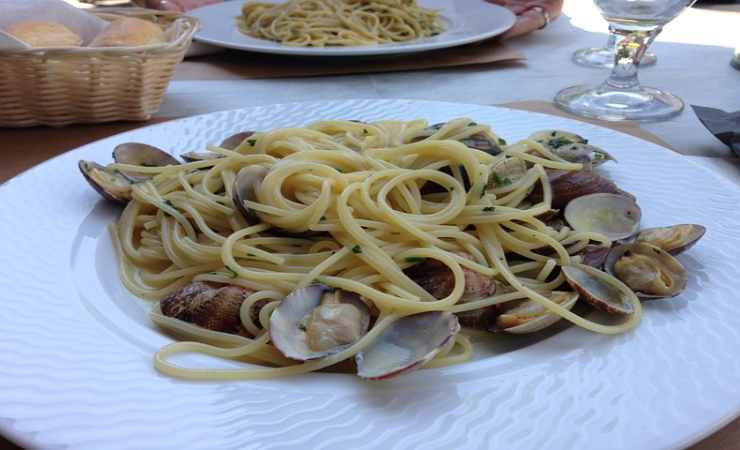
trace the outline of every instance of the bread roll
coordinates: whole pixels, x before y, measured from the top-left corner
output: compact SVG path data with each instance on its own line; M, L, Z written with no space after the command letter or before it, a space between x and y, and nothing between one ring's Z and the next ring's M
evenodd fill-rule
M152 22L135 18L123 18L115 20L101 33L93 40L90 46L95 47L115 47L138 46L165 43L166 39L164 32L159 26Z
M82 45L82 38L76 33L61 23L44 21L21 21L11 25L4 30L8 33L34 47L75 47Z

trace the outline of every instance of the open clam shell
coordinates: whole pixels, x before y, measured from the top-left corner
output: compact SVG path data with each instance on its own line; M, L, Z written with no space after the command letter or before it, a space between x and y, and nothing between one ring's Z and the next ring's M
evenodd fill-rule
M526 300L517 303L513 308L507 310L498 316L496 323L496 328L507 333L518 334L525 334L539 331L555 323L561 319L559 315L549 312L545 307L533 300ZM553 291L548 296L550 300L569 310L573 308L579 297L578 292Z
M646 299L668 298L680 294L686 287L688 280L688 272L677 259L658 247L642 242L615 246L610 252L605 263L605 270L623 282L641 298Z
M529 139L539 143L551 150L560 148L567 145L576 144L587 144L588 140L577 134L561 130L551 129L542 130L529 136Z
M302 361L321 358L341 351L349 347L367 332L370 320L370 310L358 295L318 284L295 290L287 296L273 312L270 319L270 337L276 348L286 357Z
M151 167L158 167L170 165L180 165L179 161L168 153L156 147L143 143L131 142L117 145L113 151L113 158L116 163L124 164L137 165Z
M564 145L552 150L554 153L567 161L576 163L589 164L592 166L597 166L608 161L617 161L611 154L600 148L589 144L577 143Z
M112 171L94 162L82 160L80 160L78 166L84 177L93 188L102 196L106 199L117 203L126 204L131 198L131 191L132 181L118 172Z
M461 328L454 313L434 311L410 315L400 318L381 333L371 345L356 355L357 375L363 378L374 380L384 380L417 369L430 360L449 344Z
M238 172L234 181L232 197L234 205L237 209L244 217L248 223L253 224L259 223L260 219L257 213L248 208L244 202L246 200L257 201L256 190L264 179L270 169L263 166L252 165L243 168Z
M617 278L607 273L582 264L572 264L562 267L562 271L569 285L580 294L582 298L597 308L611 314L632 314L634 310L634 304L639 301L631 289Z
M224 139L220 145L223 148L230 150L234 150L238 148L243 142L245 140L256 133L253 131L243 131L230 136Z
M603 193L599 193L579 197L569 202L564 211L564 216L566 220L573 229L580 232L593 232L601 234L614 241L630 237L638 231L641 218L641 210L633 198L622 195Z
M186 162L193 162L209 160L222 158L225 156L219 153L211 152L187 152L180 155Z
M492 167L490 176L488 182L488 187L493 189L502 187L516 183L518 181L526 175L528 170L526 162L522 159L511 157L506 157L499 161Z
M673 255L679 254L687 250L697 243L702 238L706 231L705 226L694 224L681 224L672 226L651 228L640 231L635 240L637 242L642 242L650 244L660 248Z

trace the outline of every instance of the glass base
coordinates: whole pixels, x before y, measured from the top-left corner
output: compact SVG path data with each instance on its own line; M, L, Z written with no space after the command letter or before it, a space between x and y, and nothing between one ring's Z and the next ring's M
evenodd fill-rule
M559 92L555 98L556 105L561 108L576 115L610 121L632 120L639 121L658 121L667 119L680 114L684 107L683 101L674 95L650 87L638 87L632 90L619 90L603 85L595 88L591 86L581 85L567 88Z
M587 67L596 68L613 68L614 64L614 50L609 48L585 48L577 51L573 54L572 59L576 64ZM656 64L657 58L655 54L647 51L640 62L640 67L650 66Z

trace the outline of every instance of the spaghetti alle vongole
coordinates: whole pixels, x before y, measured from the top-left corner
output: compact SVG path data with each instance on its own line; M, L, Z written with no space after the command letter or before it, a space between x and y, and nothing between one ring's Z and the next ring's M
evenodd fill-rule
M404 42L435 35L444 30L436 11L419 6L415 0L289 0L283 3L246 2L242 8L242 14L238 19L238 27L241 32L254 37L280 42L284 45L321 47L328 46L350 46Z
M562 200L562 175L601 177L590 168L609 159L609 155L565 133L549 130L508 146L488 128L465 118L429 127L423 120L373 122L323 121L304 128L288 128L250 134L235 148L211 147L210 154L187 164L159 167L114 163L105 168L81 161L83 172L97 188L113 187L118 199L127 203L118 222L111 227L119 255L121 280L134 295L157 302L151 315L155 323L189 339L166 346L155 357L156 368L176 377L206 379L254 379L292 375L324 369L354 358L360 376L379 380L421 366L436 367L468 361L474 354L465 327L519 333L538 331L562 318L591 331L608 334L623 333L638 325L642 308L633 290L644 298L673 296L685 287L685 269L660 246L681 241L686 248L701 236L696 225L683 225L637 235L638 242L609 261L613 240L636 234L640 210L630 195L603 181L578 187L579 219L569 218L576 229L566 226L552 206L554 197ZM169 361L170 355L197 352L259 365L230 370L211 370L180 367ZM570 311L579 297L625 319L619 324L602 324ZM605 222L590 214L595 210L602 218L606 207L610 215ZM141 178L125 187L132 174ZM606 258L606 273L588 266L602 267Z

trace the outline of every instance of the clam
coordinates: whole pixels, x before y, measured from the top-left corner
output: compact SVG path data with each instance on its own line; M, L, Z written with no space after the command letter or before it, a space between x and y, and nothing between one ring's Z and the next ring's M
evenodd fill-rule
M357 375L363 378L374 380L387 379L419 368L429 361L443 349L450 344L461 328L454 313L434 311L415 314L403 317L397 320L381 333L370 346L357 353L355 359L357 366Z
M255 191L268 173L269 169L263 166L253 165L242 168L238 173L234 181L232 198L234 205L246 219L248 223L252 224L259 223L260 219L257 213L248 208L244 202L245 200L256 201L257 199Z
M504 141L497 140L493 137L487 135L484 133L480 132L460 140L460 142L470 148L477 149L493 155L497 155L501 153L502 149L500 145L504 145ZM438 132L446 123L438 123L425 128L421 134L412 140L413 143L427 138ZM472 124L468 126L475 126Z
M588 244L577 254L581 256L582 264L597 268L601 268L603 265L610 251L610 247L607 247L598 245Z
M245 140L256 133L253 131L247 131L243 132L240 132L230 136L223 140L219 147L230 150L234 150L238 148L243 142Z
M357 294L317 284L295 290L287 296L273 312L270 319L270 338L276 348L288 358L303 361L320 358L334 354L349 347L366 333L370 322L370 310Z
M515 334L525 334L539 331L553 324L562 318L559 315L549 312L545 307L533 300L526 300L522 301L513 301L514 306L499 315L496 320L496 329L505 332ZM548 296L550 300L569 310L574 306L579 297L578 292L553 291Z
M514 184L526 175L528 169L525 161L521 159L512 157L506 157L494 164L492 168L488 183L489 188L496 188Z
M579 143L565 145L552 149L553 153L567 161L577 163L587 164L591 166L597 166L611 160L616 162L616 160L611 154L600 148L592 145Z
M636 241L650 244L660 248L673 255L678 254L692 247L705 234L706 230L704 226L693 224L682 224L672 226L651 228L642 230L636 237Z
M225 156L218 153L212 152L187 152L180 155L186 162L194 162L222 158Z
M582 264L571 264L562 267L562 272L569 285L584 299L597 308L611 314L632 314L634 310L634 304L639 301L634 292L617 278L607 273Z
M598 193L607 193L618 194L626 196L631 196L617 187L616 184L607 178L589 170L570 171L552 170L548 170L548 178L550 182L552 191L552 202L551 207L555 209L562 209L572 200L583 196ZM542 200L542 190L538 183L529 199L536 203Z
M642 242L616 246L610 252L605 263L606 271L621 280L640 297L644 299L673 297L681 293L685 288L688 280L688 272L678 260L667 252L655 246Z
M564 216L569 225L576 231L583 232L593 232L601 234L613 241L630 237L638 231L641 217L641 211L634 199L623 195L604 193L599 193L580 197L569 202L564 211Z
M164 151L156 147L141 143L132 142L120 144L113 149L113 158L116 163L141 166L146 167L162 167L170 165L178 165L181 163L171 155ZM124 173L124 175L135 181L141 181L150 178L150 176L138 174Z
M128 202L131 198L131 191L132 181L128 178L119 172L108 169L94 162L82 160L80 160L78 166L84 177L93 188L101 195L108 200L124 204Z
M565 131L552 129L548 129L537 132L529 136L529 139L537 142L551 150L554 150L567 145L574 144L587 144L588 140L576 134Z

